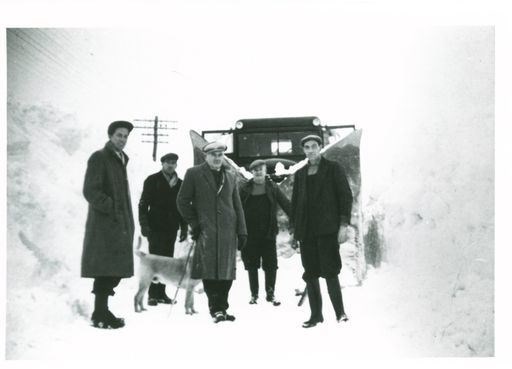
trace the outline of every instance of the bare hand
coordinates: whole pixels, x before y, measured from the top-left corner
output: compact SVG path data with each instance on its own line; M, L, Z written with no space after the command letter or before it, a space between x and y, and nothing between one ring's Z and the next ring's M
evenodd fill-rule
M340 243L340 244L348 241L348 226L345 224L341 224L338 233L338 243Z

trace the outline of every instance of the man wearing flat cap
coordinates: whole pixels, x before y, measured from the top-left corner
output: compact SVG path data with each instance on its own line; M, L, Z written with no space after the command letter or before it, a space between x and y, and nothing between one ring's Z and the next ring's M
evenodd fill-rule
M108 308L108 297L114 295L114 289L119 283L121 279L133 276L133 243L134 223L126 168L129 158L123 150L133 126L129 121L115 121L110 124L107 131L109 139L104 148L93 153L88 160L83 189L84 196L88 203L88 211L81 263L81 277L94 279L92 292L95 296L94 311L91 318L93 326L100 328L119 328L124 326L124 319L116 317Z
M266 165L265 161L259 159L254 161L249 165L249 169L253 176L251 180L240 186L240 195L245 216L248 235L247 245L242 251L242 258L249 277L249 284L251 295L250 304L257 304L259 292L259 284L258 271L261 266L265 275L265 282L266 300L275 306L279 306L280 302L276 299L275 294L276 275L278 267L276 245L276 237L278 232L277 211L279 205L287 215L290 211L290 202L278 186L267 176Z
M178 155L174 153L169 153L162 156L160 160L163 168L158 172L148 176L144 182L142 194L138 205L139 213L139 221L142 235L148 238L150 254L171 257L174 255L174 250L178 229L181 229L179 241L181 242L186 239L187 231L187 225L177 208L176 201L178 193L182 183L176 172ZM148 305L154 306L160 303L169 304L173 302L166 294L165 288L165 284L159 283L152 283L149 289L148 296Z
M338 276L341 270L341 260L339 252L339 244L346 240L347 227L350 223L352 200L352 193L347 178L343 169L338 163L328 160L321 156L322 139L315 135L308 135L301 140L303 150L308 160L307 164L296 172L294 176L290 223L295 240L299 241L302 264L304 268L303 278L306 283L308 296L311 312L310 318L302 324L304 328L314 327L319 323L323 322L322 307L322 300L319 282L319 276L326 280L328 292L338 323L348 320L344 310L342 295Z
M191 278L196 279L202 279L205 292L208 298L209 310L214 322L233 321L236 317L226 312L229 306L228 299L229 292L236 274L236 256L237 248L242 250L247 238L247 231L242 207L239 195L236 174L224 166L224 152L227 148L223 143L214 142L204 145L205 163L193 167L187 170L177 200L178 209L191 228L192 238L197 241L192 263L192 271Z

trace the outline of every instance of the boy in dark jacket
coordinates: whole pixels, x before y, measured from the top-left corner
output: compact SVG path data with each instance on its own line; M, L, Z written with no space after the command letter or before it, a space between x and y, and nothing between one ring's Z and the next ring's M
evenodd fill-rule
M254 177L240 188L240 194L248 231L248 240L246 246L242 251L242 258L245 268L248 272L251 294L250 304L257 304L259 288L258 271L261 265L265 273L265 280L266 300L272 302L275 307L281 304L275 297L275 289L277 265L276 242L276 236L278 232L277 219L277 203L288 215L290 211L290 202L276 184L269 179L266 174L266 163L262 160L256 160L248 166Z

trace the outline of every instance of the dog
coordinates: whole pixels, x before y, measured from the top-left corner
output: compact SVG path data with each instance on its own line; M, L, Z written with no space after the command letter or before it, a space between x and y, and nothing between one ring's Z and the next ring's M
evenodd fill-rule
M198 313L194 308L194 288L202 281L198 279L192 279L191 276L193 249L183 257L176 258L147 254L140 250L141 242L141 238L139 235L138 244L134 254L140 258L139 281L139 286L138 291L134 297L134 304L135 312L140 312L145 311L143 300L144 296L152 282L159 282L186 289L185 310L186 314L192 315ZM194 247L194 243L189 243L189 247Z

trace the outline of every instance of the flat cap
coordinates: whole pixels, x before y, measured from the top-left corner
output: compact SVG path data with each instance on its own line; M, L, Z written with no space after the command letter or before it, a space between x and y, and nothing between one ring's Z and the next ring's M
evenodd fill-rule
M213 142L206 144L202 149L204 153L206 153L218 151L226 151L227 147L226 145L220 142Z
M127 121L115 121L111 123L110 124L108 128L108 134L109 136L113 135L117 128L127 128L129 132L131 132L133 128L133 124Z
M315 141L320 145L322 145L322 139L317 135L312 135L314 134L310 135L309 135L301 139L301 145L304 146L304 145L307 141L311 141L311 140Z
M173 153L168 153L164 155L163 155L160 160L162 163L168 160L178 160L179 156L177 154Z
M266 165L266 163L265 161L261 159L256 159L258 160L254 160L251 164L250 162L249 169L250 171L259 167L263 165Z

